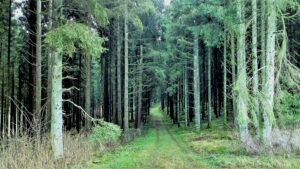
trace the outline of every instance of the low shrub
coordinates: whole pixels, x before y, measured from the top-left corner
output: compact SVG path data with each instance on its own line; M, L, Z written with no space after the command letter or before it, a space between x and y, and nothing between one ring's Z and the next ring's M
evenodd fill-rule
M118 141L121 135L122 131L119 126L116 125L111 123L105 122L101 122L101 124L94 127L93 126L92 132L90 136L90 141L95 145L113 144Z

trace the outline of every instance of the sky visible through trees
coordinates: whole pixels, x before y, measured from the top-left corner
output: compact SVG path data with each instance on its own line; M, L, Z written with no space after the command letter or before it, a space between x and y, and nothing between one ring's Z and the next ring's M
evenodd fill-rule
M164 0L164 2L165 6L169 6L171 2L171 0Z

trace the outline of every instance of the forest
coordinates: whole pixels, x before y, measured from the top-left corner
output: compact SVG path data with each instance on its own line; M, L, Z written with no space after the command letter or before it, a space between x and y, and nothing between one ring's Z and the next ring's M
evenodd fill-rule
M300 29L300 0L42 0L0 0L0 169L80 169L212 169L216 168L241 169L300 169Z

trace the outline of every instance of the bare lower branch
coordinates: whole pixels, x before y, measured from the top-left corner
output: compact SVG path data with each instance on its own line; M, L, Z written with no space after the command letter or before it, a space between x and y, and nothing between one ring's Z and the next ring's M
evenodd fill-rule
M72 101L68 99L66 100L62 100L71 104L80 110L81 110L81 111L86 119L89 119L90 121L97 122L103 122L103 119L96 119L90 116L83 108Z

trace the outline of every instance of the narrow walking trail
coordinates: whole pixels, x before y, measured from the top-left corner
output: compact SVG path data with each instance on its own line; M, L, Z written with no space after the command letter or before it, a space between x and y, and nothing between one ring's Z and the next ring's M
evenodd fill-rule
M167 120L158 106L151 109L151 116L150 121L148 125L148 131L146 131L146 134L136 139L130 144L122 147L116 151L112 153L107 154L97 160L97 164L92 164L89 169L158 169L191 169L208 168L205 164L201 163L200 155L195 153L186 145L184 141L173 133L172 127L172 123Z

